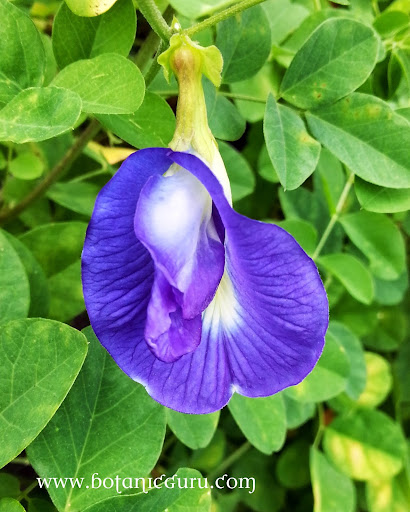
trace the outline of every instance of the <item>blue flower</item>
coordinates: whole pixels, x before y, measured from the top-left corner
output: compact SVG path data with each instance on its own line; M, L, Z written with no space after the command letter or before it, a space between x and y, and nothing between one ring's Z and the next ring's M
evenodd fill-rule
M206 107L201 82L202 72L218 86L222 65L221 55L215 47L201 48L182 33L171 38L171 46L159 59L167 73L175 72L179 85L179 94L176 131L170 149L154 148L141 150L130 156L98 196L86 237L82 260L82 275L85 300L91 323L98 338L124 372L143 385L154 399L168 407L186 413L209 413L224 407L234 392L250 397L268 396L299 382L312 370L322 352L328 321L328 306L326 294L314 263L290 235L279 227L246 218L232 209L230 185L223 162L207 123Z
M139 150L126 160L117 173L99 194L87 233L83 254L83 282L86 305L96 335L125 373L144 385L153 398L166 406L185 413L207 413L223 408L234 392L251 397L268 396L299 382L312 370L322 352L328 321L328 305L326 295L315 265L291 236L280 227L248 219L233 210L219 181L208 167L196 156L161 148ZM171 167L179 166L174 174L163 176Z

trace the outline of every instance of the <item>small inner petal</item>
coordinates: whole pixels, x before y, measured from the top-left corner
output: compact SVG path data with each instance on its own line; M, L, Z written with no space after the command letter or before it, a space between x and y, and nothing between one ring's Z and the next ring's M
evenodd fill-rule
M136 210L134 227L137 238L143 243L152 256L156 270L154 283L151 295L145 332L145 338L157 357L163 360L173 360L195 349L200 342L201 330L201 314L212 300L224 270L224 246L220 239L221 226L215 226L212 210L212 200L203 185L188 171L181 169L169 176L154 176L149 179L140 194Z

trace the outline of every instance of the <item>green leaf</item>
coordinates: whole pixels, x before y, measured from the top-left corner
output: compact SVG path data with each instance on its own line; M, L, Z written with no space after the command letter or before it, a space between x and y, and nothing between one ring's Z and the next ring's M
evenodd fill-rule
M308 134L302 120L295 111L287 107L277 104L273 96L270 95L267 102L264 124L264 133L268 152L275 170L284 189L292 190L298 188L314 171L318 162L321 148L320 144Z
M290 398L304 402L318 402L327 400L345 390L350 369L349 364L349 360L343 345L339 341L330 331L326 336L326 343L322 354L316 366L313 370L299 385L287 388L287 394Z
M310 467L314 500L314 512L354 512L356 501L355 489L352 481L333 467L324 454L312 447L310 451Z
M404 271L405 265L405 246L403 238L397 226L386 215L361 211L359 212L343 216L340 221L344 229L351 240L366 256L370 262L370 269L377 277L387 280L394 280Z
M357 175L363 179L377 185L397 188L410 187L410 154L402 149L410 145L410 125L405 118L393 111L388 104L377 98L369 95L356 93L332 105L306 114L308 124L314 136Z
M65 0L72 12L79 16L89 17L98 16L107 11L118 1L116 0Z
M46 317L49 310L49 290L46 277L42 268L32 253L19 239L15 238L9 233L4 231L4 234L16 252L24 267L28 279L30 290L30 305L28 315L30 317Z
M396 350L406 337L407 329L407 319L404 313L398 308L383 308L376 312L378 321L371 332L366 332L367 335L364 339L364 344L368 347L378 351L391 351Z
M60 69L77 60L93 58L104 53L115 53L127 57L134 42L136 30L136 17L135 10L132 0L118 0L113 8L106 13L94 18L77 16L69 9L65 2L63 2L55 18L53 25L52 39L54 54ZM86 3L80 0L83 5Z
M139 109L133 114L111 115L98 115L97 118L103 125L107 129L111 131L116 135L133 146L140 149L148 147L167 147L172 138L176 124L175 117L170 107L165 100L156 94L146 91L143 102Z
M70 321L85 310L85 306L82 287L81 276L81 262L78 258L76 261L68 266L63 270L55 274L49 278L48 283L51 297L48 317L64 322Z
M314 403L306 402L301 402L293 399L289 397L286 390L281 393L284 399L286 412L286 416L287 428L292 429L296 428L302 425L307 421L313 416L315 411L315 407Z
M82 110L87 113L108 114L127 114L135 112L143 101L145 89L144 80L141 73L135 64L123 56L113 53L105 53L96 57L72 63L63 69L56 77L52 83L53 86L62 87L78 94L82 101Z
M7 103L22 90L29 87L42 85L45 62L45 54L40 35L31 19L20 9L7 0L0 0L0 52L1 56L0 65L0 108L3 103Z
M277 95L279 89L280 71L273 61L264 65L260 71L249 79L231 84L230 87L236 97L234 101L241 115L249 122L254 123L263 119L266 108L266 101L270 93L271 94ZM240 98L240 96L251 97L253 101Z
M20 483L18 479L14 476L10 474L6 473L0 473L0 499L6 497L17 498L20 494Z
M297 489L306 486L309 482L309 446L304 440L299 440L286 446L284 450L280 453L276 469L276 474L279 481L282 486L288 489Z
M47 192L47 197L51 199L58 204L70 210L87 216L91 216L94 206L95 200L100 189L96 184L80 181L78 182L60 182L53 185Z
M20 239L32 252L43 268L47 276L49 277L60 272L80 258L86 232L87 224L83 222L59 222L40 226L22 235Z
M11 498L2 498L4 499L0 499L0 512L25 512L25 510L19 502Z
M9 102L0 112L0 139L17 143L40 141L54 137L67 131L73 127L78 119L81 112L81 99L75 92L56 87L38 88L33 88L23 90Z
M222 79L224 83L237 82L249 78L257 73L262 67L268 58L271 48L271 35L269 22L264 11L261 6L255 6L242 12L235 17L231 17L217 25L217 30L216 45L222 53L224 64Z
M279 226L289 232L309 255L313 254L317 244L317 232L311 223L302 220L296 219L289 219L284 221L274 222Z
M409 16L405 13L398 10L394 10L389 12L387 11L381 13L375 20L373 24L374 27L383 38L391 38L395 36L401 29L407 29L409 24Z
M405 294L408 288L409 283L408 279L407 268L396 280L390 281L382 280L375 277L375 298L377 302L383 305L394 305L398 304L402 301Z
M209 444L206 448L195 450L190 461L191 465L200 470L208 472L220 465L224 459L226 448L226 440L225 435L221 429L217 429Z
M85 485L80 488L50 486L48 490L53 501L59 510L82 510L105 498L116 496L116 489L92 488L92 475L103 479L108 478L144 477L150 472L159 457L165 433L165 411L161 406L150 398L143 387L135 382L123 373L100 344L90 328L84 331L90 344L88 354L82 370L75 384L60 408L47 427L30 446L27 451L31 463L41 478L60 477L72 475L76 478L85 478Z
M105 512L151 512L155 511L182 512L210 512L211 508L211 496L205 480L197 470L186 468L180 468L173 479L168 481L167 484L159 485L165 478L157 482L158 488L154 488L145 493L141 493L131 496L117 496L103 501L95 505L83 509L84 512L101 512L102 505ZM195 480L191 489L191 478ZM177 478L181 483L179 489ZM188 482L186 488L184 481Z
M371 274L360 260L350 254L344 253L335 253L323 256L317 259L318 264L340 281L351 295L357 300L365 304L369 304L373 301L374 295L374 285Z
M360 341L351 330L344 325L335 321L330 321L328 332L337 339L344 348L350 363L350 372L345 391L348 396L353 399L357 399L366 386L366 364L364 351Z
M264 398L250 398L236 394L234 394L228 405L230 411L238 425L250 443L263 453L270 454L274 451L278 451L283 446L286 435L286 412L284 402L281 395L275 395Z
M255 187L255 178L253 172L245 158L235 149L230 145L221 141L218 144L221 155L224 162L231 186L233 201L237 201L247 196L252 193Z
M394 213L404 211L410 209L410 188L396 189L382 187L369 183L359 178L355 180L355 190L359 204L366 210L381 213Z
M365 388L357 400L358 404L367 407L376 407L386 399L392 387L392 376L389 363L380 355L370 352L366 352L365 355L367 375L367 380Z
M202 415L186 414L181 413L167 408L167 419L169 427L180 441L190 448L194 450L201 448L205 448L211 440L217 427L219 419L219 411L215 413Z
M239 139L245 131L246 123L245 119L242 117L233 103L223 96L217 93L216 89L209 80L203 82L206 102L208 119L210 128L215 138L229 141L233 141Z
M27 152L23 152L18 155L10 162L9 167L9 172L15 177L19 179L26 180L32 180L37 178L41 176L45 169L44 165L44 161L38 156L33 153Z
M50 303L49 316L60 321L69 321L85 309L81 281L81 267L80 258L85 236L87 224L82 222L60 222L62 223L44 224L22 235L20 239L33 253L35 257L42 266L48 279L50 295Z
M83 363L87 350L86 339L81 333L66 325L51 320L35 319L11 321L3 327L0 334L1 340L0 346L2 365L0 369L0 438L2 449L0 456L0 467L5 465L27 447L51 419L72 385Z
M270 24L273 44L280 44L290 34L296 29L309 14L309 10L301 4L293 3L289 0L270 0L262 4Z
M0 230L0 324L12 320L27 317L30 305L30 291L28 278L23 264L17 252L14 248L8 237L4 232Z
M314 175L314 186L322 191L327 203L329 211L331 214L335 213L337 204L341 195L346 182L345 175L341 162L326 149L322 147L316 173Z
M279 179L270 159L266 145L265 143L261 149L259 155L257 164L257 168L259 175L267 181L274 183L279 183Z
M367 79L375 65L378 53L379 40L376 34L371 28L356 21L347 19L329 19L320 25L312 34L295 56L283 79L281 87L281 96L291 103L301 108L314 108L334 102L354 91Z
M366 483L366 499L370 512L408 512L410 500L410 490L408 478L405 472L403 472L399 475L389 480L380 480L370 481Z
M326 428L324 438L324 448L327 455L337 468L346 474L357 480L366 480L387 479L398 473L402 467L406 449L405 442L400 427L388 416L382 412L370 409L357 409L337 418Z
M252 483L244 479L244 483L249 482L249 489L244 485L231 493L231 495L237 492L241 500L247 507L236 507L232 509L228 509L226 512L235 512L241 508L248 510L253 510L259 512L278 512L284 505L284 501L285 493L283 488L279 486L273 474L272 467L272 457L265 456L253 449L247 452L246 456L240 458L235 464L232 469L232 476L235 478L253 479L254 487L252 487ZM225 509L221 509L221 512L225 512ZM219 498L217 502L219 505Z

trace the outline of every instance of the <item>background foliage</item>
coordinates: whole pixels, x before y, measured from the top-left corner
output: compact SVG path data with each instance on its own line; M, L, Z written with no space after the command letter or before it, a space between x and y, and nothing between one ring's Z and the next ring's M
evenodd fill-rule
M279 0L234 2L229 0L158 0L157 4L168 23L174 12L184 28L205 46L215 42L224 56L223 85L218 91L204 78L209 121L231 179L235 209L251 217L279 224L293 235L318 264L329 298L332 317L324 351L314 371L299 385L262 400L235 396L222 412L193 417L164 409L118 369L87 326L80 276L80 253L97 192L115 172L120 162L137 148L168 145L175 126L176 82L166 83L153 57L169 40L170 29L148 1L117 0L109 10L95 17L89 2L48 0L0 0L0 223L0 466L0 512L91 511L230 511L407 512L410 501L409 431L410 427L407 236L410 232L410 57L409 2L405 0ZM118 498L114 489L37 488L36 477L116 477L171 475L177 471L180 476L207 476L211 482L219 475L256 477L256 490L252 495L246 489L202 490L154 489L147 494ZM224 9L240 5L233 17Z

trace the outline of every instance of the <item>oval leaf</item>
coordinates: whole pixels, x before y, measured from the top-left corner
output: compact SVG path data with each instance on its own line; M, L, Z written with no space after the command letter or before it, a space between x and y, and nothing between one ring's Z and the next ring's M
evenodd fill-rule
M20 318L25 318L28 314L30 303L30 293L29 282L23 264L4 231L0 231L0 323Z
M18 255L25 269L28 279L30 290L30 306L28 314L29 317L46 317L49 310L49 290L47 280L44 271L32 253L19 239L15 238L8 232L4 232L8 240ZM14 300L13 302L14 306L16 303Z
M378 53L379 41L375 32L369 27L356 21L348 19L329 19L320 25L312 34L295 56L283 79L281 87L281 96L291 103L303 108L315 108L319 106L334 102L357 89L369 76L376 63Z
M197 470L186 468L182 468L178 470L173 479L165 484L165 474L157 483L158 488L151 488L132 496L117 496L113 498L105 500L93 506L83 509L84 512L101 512L103 506L104 512L151 512L155 511L184 512L210 512L211 508L211 497L210 490L206 481ZM180 479L180 487L177 479ZM185 482L189 483L185 486Z
M287 388L287 394L291 399L307 402L318 402L326 400L337 395L346 389L348 376L350 371L349 364L349 360L346 354L344 347L332 333L328 332L326 335L326 343L322 354L316 366L313 370L299 385Z
M359 202L364 210L381 213L393 213L405 211L410 209L410 188L396 189L382 187L369 183L358 178L355 181L355 191Z
M15 96L25 88L42 85L45 64L45 54L43 44L40 35L31 19L20 9L7 0L0 0L0 73L0 104L7 103Z
M125 114L135 112L143 101L145 89L144 80L140 71L131 61L119 55L112 53L100 55L92 59L83 60L70 64L59 73L52 83L53 86L62 87L70 90L79 95L82 101L82 110L88 113L111 114Z
M406 445L400 428L392 419L382 412L369 409L359 409L361 410L350 411L345 415L337 418L325 429L324 444L325 452L331 460L341 471L358 480L388 479L398 473L402 467L404 457L406 453Z
M109 115L98 115L97 118L103 125L107 129L111 131L116 135L136 148L140 149L148 147L167 147L173 136L175 130L176 122L173 111L165 100L156 94L146 91L143 102L139 109L135 112L131 114Z
M390 392L392 384L392 376L389 363L380 355L370 352L366 352L365 357L366 362L367 378L366 386L357 401L361 405L368 407L376 407L384 401Z
M244 11L236 16L231 17L217 25L217 32L216 45L222 53L224 64L222 77L223 83L229 83L244 80L256 74L262 67L269 56L271 48L271 36L270 25L263 8L258 5Z
M87 344L84 335L69 326L50 320L37 319L14 320L3 327L0 333L0 358L2 362L0 370L0 440L2 448L0 455L0 467L5 465L27 447L51 419L72 385L83 363L87 350Z
M356 174L365 180L380 186L400 188L405 187L410 187L410 152L402 150L410 145L410 123L402 116L395 113L388 104L377 98L369 95L356 93L332 105L306 114L309 127L315 137Z
M220 152L224 162L231 186L233 201L237 201L247 196L252 193L255 187L255 178L253 172L245 158L234 148L230 145L221 141L218 143Z
M149 397L143 386L136 383L121 371L98 341L90 327L84 331L89 342L89 352L81 372L71 391L50 423L30 446L27 452L31 463L42 478L57 477L64 477L68 474L87 479L87 486L68 488L50 486L48 490L58 510L81 510L103 499L117 495L116 489L92 488L90 480L94 473L103 478L111 478L117 475L121 478L146 476L156 463L162 447L165 431L165 410ZM51 450L53 457L48 456Z
M11 498L2 498L4 499L0 499L0 512L25 512L25 510L19 502Z
M295 111L287 107L277 104L271 94L268 99L264 121L264 133L268 152L274 168L284 189L292 190L298 188L314 171L318 162L320 153L321 145L307 133L303 121Z
M365 304L370 304L374 297L374 285L371 274L360 260L349 254L343 253L334 253L318 258L318 264L340 281L351 295L357 300Z
M53 23L52 40L53 50L58 65L60 69L78 60L92 58L104 53L117 53L127 58L135 39L136 29L136 14L132 0L118 0L108 12L100 16L92 18L75 15L63 1ZM83 0L79 0L79 3L84 4Z
M234 394L228 405L230 411L238 425L250 443L263 453L270 454L274 451L278 451L284 444L286 433L286 410L282 396L278 394L264 398L249 398L238 394Z
M181 413L167 408L167 419L169 427L180 441L190 448L195 450L201 448L205 448L211 440L217 427L219 419L219 411L215 413L202 415L186 414Z
M352 331L343 324L334 321L330 321L328 332L334 336L344 348L350 363L350 372L345 391L348 396L353 399L357 399L362 391L364 390L366 383L366 365L365 356L362 344Z
M97 16L109 10L117 0L65 0L72 12L79 16L88 17Z
M72 128L78 119L81 112L81 99L75 92L57 87L49 87L45 88L32 88L26 89L13 98L0 112L0 139L17 143L40 141L52 138L65 132Z
M353 243L366 255L370 262L370 269L377 277L387 280L393 280L398 278L405 268L405 247L404 240L398 227L385 215L362 211L341 217L340 221L347 234Z
M315 448L311 448L310 455L310 467L314 500L314 512L354 512L356 500L355 489L353 483L348 477L336 470L323 454Z

